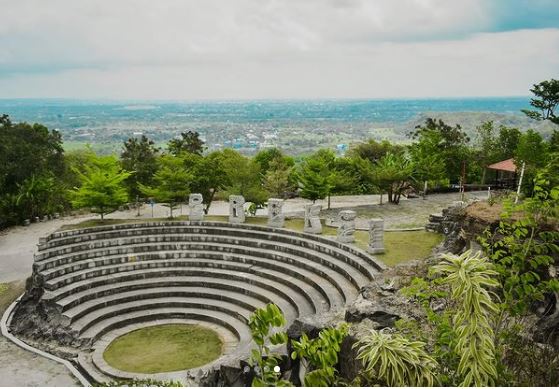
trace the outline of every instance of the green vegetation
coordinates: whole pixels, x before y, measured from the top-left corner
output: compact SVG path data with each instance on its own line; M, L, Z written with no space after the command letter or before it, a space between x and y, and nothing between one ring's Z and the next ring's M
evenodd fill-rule
M222 341L214 331L197 325L172 324L147 327L133 331L114 340L105 351L103 356L107 363L114 367L124 371L142 373L156 373L183 370L198 367L217 359L222 353Z
M332 149L318 149L309 155L292 158L276 148L260 150L252 159L232 149L206 153L204 142L198 132L188 131L169 141L164 150L158 148L155 141L143 135L123 142L119 158L100 168L99 161L104 161L90 148L64 152L60 134L39 124L12 123L7 115L2 115L0 122L0 227L16 224L31 219L69 210L72 206L91 208L102 216L125 202L152 198L173 208L186 201L188 193L202 193L206 214L214 198L226 199L229 194L242 194L253 212L264 205L269 197L284 197L299 195L311 201L327 198L335 194L387 194L389 204L399 204L401 196L410 191L425 192L448 189L451 185L488 183L487 165L513 157L517 166L527 166L522 193L529 198L534 190L532 183L538 171L558 167L559 133L556 129L548 140L538 132L527 128L522 130L501 126L497 129L492 121L479 123L474 133L467 134L460 125L447 124L441 119L427 117L409 133L409 144L405 145L369 139L351 146L345 156L338 156ZM534 85L532 105L536 109L525 113L533 119L557 124L557 79Z
M99 157L93 155L84 167L84 172L74 169L81 182L81 186L70 191L70 196L73 206L77 208L85 207L90 208L92 212L99 214L103 221L104 215L115 211L120 206L126 203L128 199L128 195L123 183L131 174L121 169L117 159L111 156Z

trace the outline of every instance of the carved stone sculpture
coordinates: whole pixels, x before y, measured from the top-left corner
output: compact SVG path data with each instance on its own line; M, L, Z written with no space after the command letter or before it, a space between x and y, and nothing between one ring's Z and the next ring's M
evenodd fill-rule
M229 223L244 223L245 221L244 205L245 201L244 197L240 195L229 195Z
M203 198L202 194L198 193L193 193L189 195L188 207L189 205L189 221L202 221L204 217L204 213Z
M321 209L321 205L310 204L305 206L305 219L304 232L308 233L319 234L322 232L322 227L321 222L319 217Z
M268 201L268 226L273 227L279 228L283 228L285 219L285 217L282 212L282 209L284 202L282 199L270 198Z
M337 241L344 243L351 243L355 241L354 233L355 231L355 224L356 212L349 210L344 210L339 213L339 218L340 224L337 230Z
M385 253L383 234L384 234L384 219L371 219L369 222L369 244L367 250L369 253L374 254Z

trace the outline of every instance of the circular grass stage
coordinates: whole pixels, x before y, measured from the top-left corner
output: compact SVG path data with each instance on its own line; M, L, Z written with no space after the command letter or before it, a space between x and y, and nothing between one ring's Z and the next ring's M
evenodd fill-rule
M114 368L128 372L149 374L176 371L190 369L202 366L220 357L223 351L223 343L219 335L214 331L199 325L187 324L166 324L146 327L130 332L115 339L107 348L103 354L105 361Z

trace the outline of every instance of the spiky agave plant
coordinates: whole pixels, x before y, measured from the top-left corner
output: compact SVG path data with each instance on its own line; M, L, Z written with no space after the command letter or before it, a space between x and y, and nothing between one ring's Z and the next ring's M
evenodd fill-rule
M412 341L397 333L392 334L383 330L379 331L372 329L369 334L354 345L358 350L357 358L361 360L364 367L363 372L366 377L374 383L391 386L433 386L435 379L435 372L437 368L437 363L425 350L425 343L418 341Z
M448 254L444 255L441 263L432 267L432 271L443 276L442 282L450 286L451 290L451 297L456 303L456 311L453 317L453 324L457 339L455 351L460 358L457 371L462 380L460 386L490 386L495 384L497 376L494 336L494 322L500 309L495 302L499 298L490 290L499 286L497 279L498 274L493 268L493 264L479 252L473 255L471 251L467 251L459 256Z

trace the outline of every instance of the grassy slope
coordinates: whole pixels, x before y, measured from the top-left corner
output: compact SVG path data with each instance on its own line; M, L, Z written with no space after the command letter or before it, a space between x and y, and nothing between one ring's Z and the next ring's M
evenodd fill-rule
M222 354L223 344L217 333L209 329L196 325L174 324L147 327L133 331L118 338L110 344L104 354L104 358L111 366L125 371L141 373L153 373L175 371L201 366L216 359Z
M381 255L375 255L388 266L393 266L399 263L415 259L423 259L430 255L432 249L440 243L442 239L441 235L435 233L424 231L406 231L402 232L385 232L385 243L386 253ZM168 219L156 219L107 219L102 222L97 219L89 220L73 225L65 225L60 229L63 230L117 224L129 222L148 221L159 221ZM355 245L363 249L367 249L369 236L367 231L357 231L355 235L356 239ZM287 219L285 223L285 228L297 231L302 231L304 224L303 219ZM267 218L263 217L247 217L245 223L259 225L267 225ZM209 216L204 220L225 222L229 219L225 216ZM336 236L336 229L331 227L323 227L323 234L329 236ZM184 216L173 219L176 220L188 220Z

